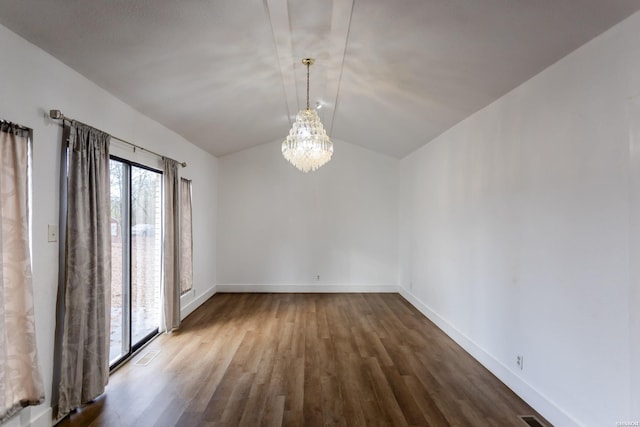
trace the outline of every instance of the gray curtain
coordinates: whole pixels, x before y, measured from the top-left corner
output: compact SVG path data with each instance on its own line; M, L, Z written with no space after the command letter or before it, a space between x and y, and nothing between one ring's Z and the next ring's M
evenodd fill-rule
M29 235L28 169L29 165L29 131L5 122L0 122L0 267L0 424L26 406L40 404L45 398L36 349L35 330Z
M65 133L68 137L66 184L66 224L63 268L64 306L58 394L58 416L62 416L81 405L91 401L104 392L109 376L111 256L110 211L109 135L93 128L73 121Z
M180 181L180 237L180 256L181 262L180 273L180 283L181 295L192 289L193 281L193 258L192 221L192 210L191 181L183 178Z
M180 223L179 210L179 187L178 164L175 160L164 158L163 178L164 182L163 188L164 212L163 263L162 298L162 317L160 331L169 332L180 327L180 277L179 228Z

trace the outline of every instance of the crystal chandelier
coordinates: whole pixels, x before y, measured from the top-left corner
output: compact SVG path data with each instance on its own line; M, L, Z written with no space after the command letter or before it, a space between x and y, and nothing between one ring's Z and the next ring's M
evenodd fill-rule
M314 63L314 59L310 58L306 58L301 61L307 67L307 97L306 110L300 110L292 127L287 137L282 144L282 153L285 159L303 172L315 171L326 163L331 159L333 152L333 145L326 133L324 128L316 111L309 108L309 67Z

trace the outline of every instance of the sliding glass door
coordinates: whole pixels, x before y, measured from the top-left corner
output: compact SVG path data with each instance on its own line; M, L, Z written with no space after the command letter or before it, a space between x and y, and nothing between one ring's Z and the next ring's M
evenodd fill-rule
M162 245L162 207L161 202L162 174L158 171L117 158L110 159L111 200L112 272L110 363L112 367L124 360L137 349L157 334L160 316L161 257Z

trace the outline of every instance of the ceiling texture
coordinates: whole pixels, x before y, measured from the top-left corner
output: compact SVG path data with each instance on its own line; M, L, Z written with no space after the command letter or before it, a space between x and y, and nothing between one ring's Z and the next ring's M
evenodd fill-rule
M311 106L320 105L319 114L331 138L351 143L400 159L517 86L604 31L640 9L640 0L219 0L91 0L0 0L0 23L60 60L126 103L214 155L220 156L285 138L298 110L306 106L306 70L301 58L314 57L317 63L311 67Z

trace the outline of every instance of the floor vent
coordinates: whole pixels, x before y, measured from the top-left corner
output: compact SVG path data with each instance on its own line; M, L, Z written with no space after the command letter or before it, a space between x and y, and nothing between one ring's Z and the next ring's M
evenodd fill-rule
M149 351L139 359L135 362L135 365L142 366L147 366L159 353L159 351Z
M522 415L518 417L523 421L525 425L532 427L546 427L546 424L542 423L537 417L530 415Z

